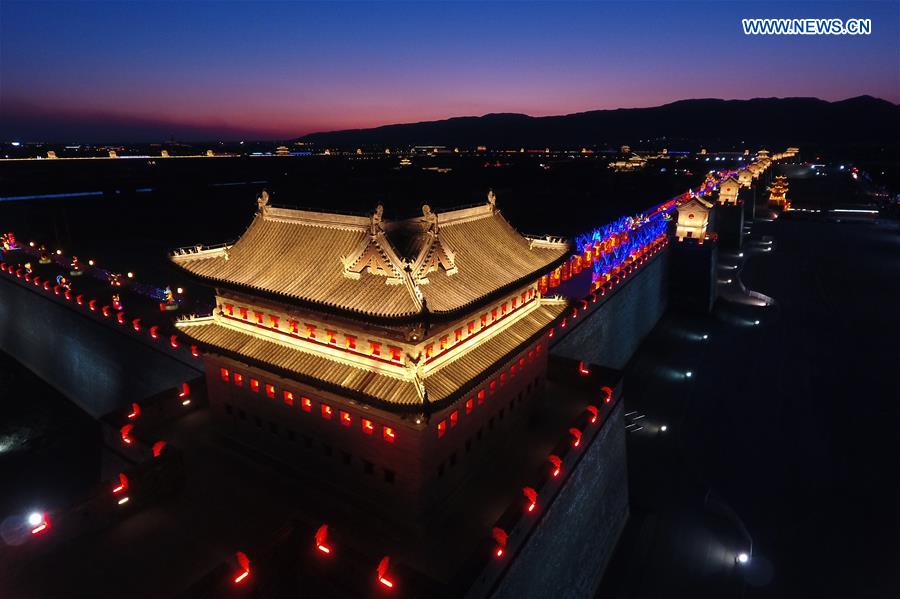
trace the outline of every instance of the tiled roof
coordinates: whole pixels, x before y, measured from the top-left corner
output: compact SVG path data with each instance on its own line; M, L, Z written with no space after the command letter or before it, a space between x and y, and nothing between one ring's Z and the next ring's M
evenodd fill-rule
M288 343L258 336L209 317L178 322L178 327L183 334L202 344L239 360L243 359L281 372L285 375L312 383L320 382L376 402L399 407L423 406L423 400L416 379L385 374L336 360L318 352L300 349ZM486 340L475 345L450 361L427 373L421 381L430 402L439 402L478 383L481 375L512 354L544 330L546 326L564 311L566 304L561 301L549 301L542 304Z
M478 385L478 376L514 353L523 345L540 333L557 317L566 309L567 303L560 301L544 303L521 318L489 340L476 346L453 360L426 375L425 384L430 402L440 401L452 395L458 390Z
M450 312L475 302L488 293L516 282L541 271L568 253L568 248L560 244L532 246L531 241L519 234L499 213L495 212L484 217L440 224L443 215L439 215L439 233L445 246L451 249L455 255L456 274L449 276L442 272L429 275L427 284L421 286L429 310L436 313Z
M565 243L534 242L517 233L491 204L407 220L381 223L379 212L377 219L277 208L264 205L240 239L232 246L209 250L182 250L172 255L172 261L189 272L208 281L363 315L385 318L403 318L427 312L448 313L465 308L499 289L525 282L563 258L570 251Z
M246 231L234 245L224 249L174 255L171 260L191 273L214 282L231 283L252 291L273 293L287 298L379 316L406 316L418 313L419 307L403 284L386 284L386 277L362 272L357 280L346 276L341 258L348 255L368 237L368 218L338 217L332 222L318 222L305 216L312 213L268 209L255 217Z

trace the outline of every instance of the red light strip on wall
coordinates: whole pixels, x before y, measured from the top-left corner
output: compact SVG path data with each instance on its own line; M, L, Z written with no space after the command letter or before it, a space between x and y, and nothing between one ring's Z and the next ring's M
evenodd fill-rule
M328 524L323 524L317 530L315 536L315 544L318 551L326 555L332 555L333 549L328 542Z
M492 536L496 544L494 551L494 555L498 560L504 556L508 542L508 534L501 528L495 526L492 530Z
M234 584L239 584L245 581L249 576L251 571L249 558L247 556L244 552L239 551L234 555L239 569L233 580Z
M47 514L40 513L41 522L31 529L31 535L36 535L40 534L44 532L50 528L50 522L46 515Z
M393 589L395 585L393 580L387 575L389 574L390 560L389 556L384 556L379 563L376 572L378 582L385 587L389 589Z
M551 473L554 478L558 477L561 471L562 461L560 457L554 454L548 455L548 460L552 465L553 469Z
M127 424L120 428L120 433L123 443L130 444L134 441L130 438L130 434L135 425L132 424Z

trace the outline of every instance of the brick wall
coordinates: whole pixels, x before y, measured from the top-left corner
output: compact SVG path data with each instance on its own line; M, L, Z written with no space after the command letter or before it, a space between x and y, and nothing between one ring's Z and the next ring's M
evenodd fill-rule
M28 288L7 280L0 280L0 348L24 365L91 415L98 418L114 410L197 377L198 371L122 333L101 324Z

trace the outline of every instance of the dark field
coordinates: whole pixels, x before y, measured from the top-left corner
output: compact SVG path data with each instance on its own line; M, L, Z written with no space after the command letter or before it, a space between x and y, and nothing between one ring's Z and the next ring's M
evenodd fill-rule
M900 596L898 536L900 532L897 431L900 427L897 375L900 323L895 315L900 298L900 228L893 222L842 223L783 219L753 224L753 238L772 235L775 249L766 253L763 245L745 251L747 262L740 275L747 287L775 298L778 305L764 308L719 301L712 316L700 317L670 313L636 354L626 374L627 409L647 413L648 426L629 436L632 518L599 597L783 597L894 598ZM833 192L831 183L796 186L827 200ZM746 567L735 566L736 552L752 548L753 557ZM737 256L722 254L722 264L739 264ZM720 278L735 276L735 271L720 270ZM664 435L657 432L662 422L670 428Z
M524 234L574 236L625 214L633 214L665 200L700 182L712 163L697 163L689 159L662 161L657 168L639 173L615 174L606 165L606 158L499 157L415 157L411 166L399 167L399 158L263 157L192 159L0 162L0 196L11 196L100 191L103 196L0 202L0 229L16 231L22 238L33 236L67 251L114 261L164 262L165 253L178 246L233 240L244 230L256 209L255 197L263 187L270 191L273 204L371 215L378 202L385 206L385 219L420 215L422 203L437 209L484 203L489 189L494 189L501 211ZM673 174L673 168L692 169L692 174ZM450 172L435 172L427 168L449 168ZM726 168L726 162L715 162L715 167Z

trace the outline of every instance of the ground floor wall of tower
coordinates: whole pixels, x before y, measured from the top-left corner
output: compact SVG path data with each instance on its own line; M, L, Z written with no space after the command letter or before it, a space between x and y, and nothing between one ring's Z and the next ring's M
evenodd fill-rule
M49 298L13 281L0 280L0 349L10 355L94 417L98 418L110 412L179 385L196 377L199 372L170 356Z
M338 390L317 387L229 357L210 353L205 358L210 405L217 431L251 451L285 463L302 475L319 480L339 492L343 489L371 501L373 507L382 513L424 516L460 488L475 467L492 458L499 446L519 437L533 402L544 384L547 368L547 344L542 336L485 372L472 374L475 385L451 404L426 415L424 405L416 412L393 412L341 394Z

